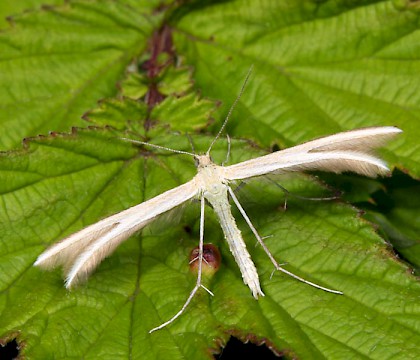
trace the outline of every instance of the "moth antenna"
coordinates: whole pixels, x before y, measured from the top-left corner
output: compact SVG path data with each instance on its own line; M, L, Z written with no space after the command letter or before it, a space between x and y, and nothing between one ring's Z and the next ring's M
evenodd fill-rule
M180 150L173 149L166 147L137 140L126 138L119 138L119 139L136 144L146 145L147 146L163 150L171 152L180 154L184 154L189 155L195 158L196 156L196 154Z
M230 108L228 113L219 131L216 136L211 143L208 150L207 150L206 154L209 155L212 148L215 143L221 135L224 130L231 115L233 111L241 97L244 91L253 69L253 65L251 65L246 76L239 93L234 102Z

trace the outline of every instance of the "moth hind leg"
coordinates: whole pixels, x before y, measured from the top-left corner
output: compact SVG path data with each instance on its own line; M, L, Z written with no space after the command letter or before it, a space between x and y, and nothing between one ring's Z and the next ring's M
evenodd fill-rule
M309 281L283 268L275 259L254 226L253 225L245 211L239 202L237 198L232 189L228 187L229 194L230 194L238 209L250 228L256 238L258 242L262 247L267 255L274 266L276 270L280 271L304 283L327 292L338 294L343 294L341 291L330 289L319 285Z
M198 261L198 267L196 284L190 293L187 299L179 311L167 321L156 327L150 330L149 333L159 330L174 322L175 320L183 314L188 306L191 302L197 292L200 288L204 288L209 294L213 296L213 293L202 284L202 268L204 257L203 258L204 238L204 216L205 200L203 196L201 198L200 225L200 230L199 251L198 256L191 261Z

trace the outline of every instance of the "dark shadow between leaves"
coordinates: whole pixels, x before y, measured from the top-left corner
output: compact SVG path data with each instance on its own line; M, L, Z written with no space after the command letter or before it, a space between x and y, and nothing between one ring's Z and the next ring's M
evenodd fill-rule
M228 342L220 354L215 356L215 360L219 360L242 359L247 358L265 360L279 360L284 359L284 357L275 355L269 348L266 344L257 345L251 342L244 343L235 337L231 336Z

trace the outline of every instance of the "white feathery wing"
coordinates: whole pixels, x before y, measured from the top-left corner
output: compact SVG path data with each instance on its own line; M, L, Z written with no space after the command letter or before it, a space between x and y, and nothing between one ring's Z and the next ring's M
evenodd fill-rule
M147 201L104 219L77 232L52 246L39 256L34 265L46 268L52 268L61 264L67 274L66 283L66 287L68 288L87 277L97 266L103 259L112 253L119 244L154 220L158 216L172 209L197 195L198 189L194 184L193 180L161 194Z
M399 128L388 126L382 127L373 127L348 131L310 141L302 144L230 166L224 168L224 175L227 180L240 180L270 174L279 174L296 171L315 170L326 171L338 173L348 171L371 177L388 174L389 170L384 162L371 154L373 150L381 146L397 134L403 132Z

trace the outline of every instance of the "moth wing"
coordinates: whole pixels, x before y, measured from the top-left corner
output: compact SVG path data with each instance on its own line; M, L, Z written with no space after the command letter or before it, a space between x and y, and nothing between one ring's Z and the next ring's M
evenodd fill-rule
M240 180L270 174L278 174L295 171L315 170L328 171L338 173L349 171L371 177L387 174L389 170L384 162L372 154L373 150L381 146L401 131L395 127L375 127L344 132L318 139L293 147L233 165L224 168L224 177L229 180Z
M104 219L77 232L50 247L38 257L34 265L46 268L52 268L62 264L67 274L66 287L70 287L88 276L104 258L111 254L119 244L154 220L160 215L187 201L197 195L198 191L195 181L191 181L161 194L140 204Z
M361 151L367 154L380 147L398 134L402 132L402 130L393 126L384 126L380 127L369 127L346 131L331 135L312 140L282 151L286 152L290 151L295 152L314 152L337 151Z

